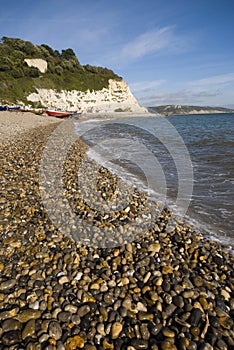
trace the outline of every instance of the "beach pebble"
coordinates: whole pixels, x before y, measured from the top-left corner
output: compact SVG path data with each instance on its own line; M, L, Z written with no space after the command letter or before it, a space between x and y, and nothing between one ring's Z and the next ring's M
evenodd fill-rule
M28 321L25 326L22 332L22 339L24 339L28 337L33 337L35 334L35 330L36 326L35 321L33 318L32 320Z
M149 252L159 253L158 252L160 251L161 247L159 243L152 243L154 244L150 244L148 248Z
M37 310L29 309L25 309L21 311L17 316L17 318L20 322L25 323L30 320L32 319L36 319L40 318L41 314L41 312Z
M147 340L139 339L135 339L131 340L131 345L134 349L138 350L143 349L148 349L148 342Z
M8 345L8 346L16 344L20 342L22 338L21 336L21 332L18 330L14 330L7 332L2 335L2 340L1 340L3 345Z
M144 235L141 226L157 203L149 203L143 194L125 184L107 169L97 164L86 156L87 145L77 139L62 162L62 195L55 191L58 196L51 207L52 213L55 208L59 208L59 222L67 227L62 230L56 226L45 207L50 200L57 179L61 187L59 172L55 165L62 152L56 153L56 159L51 159L46 165L49 176L43 185L40 171L41 157L50 134L57 129L58 124L30 131L13 144L1 147L1 196L0 200L2 233L0 248L0 348L12 350L74 350L78 349L93 350L136 350L141 349L164 350L209 350L213 347L218 350L226 350L233 347L234 326L233 321L234 304L233 291L233 256L223 245L207 239L183 218L175 218L175 225L166 230L172 213L168 208L163 208L154 219L154 222ZM82 162L87 165L90 178L87 188L81 188L78 179L79 167ZM125 199L126 204L119 210L116 201L117 195ZM54 142L61 146L61 134L57 140L54 133ZM72 215L67 226L68 212L68 202ZM45 186L45 203L40 197ZM68 140L73 140L70 128ZM140 227L133 227L131 223L138 223ZM103 243L109 247L99 247Z
M70 304L69 304L65 306L64 309L65 312L68 312L72 314L76 314L78 309L78 307L74 305Z
M114 339L118 338L120 334L122 331L123 325L119 322L115 322L112 326L111 331L111 335L112 339Z
M62 334L62 330L58 322L54 321L52 321L51 323L50 321L49 328L49 333L50 337L54 338L55 340L59 340L61 338Z
M79 307L78 311L78 315L81 317L82 317L89 313L90 311L90 306L88 305L84 305L80 307Z
M16 282L16 280L15 279L11 279L0 283L0 291L3 292L7 292L5 291L9 292L9 290L15 286Z
M2 323L2 329L3 333L6 332L13 330L21 330L22 326L22 322L21 324L18 320L14 319L7 319L3 322Z
M69 282L69 280L67 276L63 276L59 278L59 284L64 284Z
M85 342L83 338L78 335L75 335L75 336L67 338L67 339L64 344L65 345L65 349L74 350L79 349L84 347Z
M193 326L197 326L203 314L201 310L197 308L193 309L193 310L191 314L190 320L190 324Z

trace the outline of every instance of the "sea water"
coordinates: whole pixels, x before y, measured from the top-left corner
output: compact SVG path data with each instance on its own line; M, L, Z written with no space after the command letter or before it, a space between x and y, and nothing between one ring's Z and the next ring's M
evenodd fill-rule
M205 231L207 235L226 244L234 246L234 221L233 217L234 201L234 114L206 114L202 115L177 115L169 117L145 117L117 118L109 120L98 120L88 121L76 124L77 133L89 144L88 155L100 164L108 168L129 183L148 193L152 198L162 201L164 206L169 206L176 212L189 219Z

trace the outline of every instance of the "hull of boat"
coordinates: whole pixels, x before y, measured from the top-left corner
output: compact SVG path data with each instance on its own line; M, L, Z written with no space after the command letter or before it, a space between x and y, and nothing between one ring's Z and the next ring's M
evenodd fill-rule
M52 116L64 118L62 117L68 117L72 114L68 112L56 111L51 111L47 110L49 111L45 111L47 115Z
M8 109L6 110L11 111L20 111L20 106L11 106L6 108Z

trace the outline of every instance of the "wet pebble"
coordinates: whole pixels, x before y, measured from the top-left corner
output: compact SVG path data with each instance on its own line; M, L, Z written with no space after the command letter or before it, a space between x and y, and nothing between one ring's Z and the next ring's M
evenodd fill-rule
M64 322L69 322L72 316L72 314L68 311L61 311L63 312L59 312L57 316L58 320L61 322L66 323Z
M149 324L149 329L151 334L154 336L156 336L161 330L163 326L161 325L163 324L158 323L160 324L156 324L152 322Z
M83 338L78 335L73 336L75 337L71 337L67 338L67 339L64 344L65 345L65 349L68 350L74 350L78 349L83 348L85 343L84 338Z
M30 320L31 319L36 319L40 318L41 314L41 312L37 310L29 309L24 309L26 310L22 310L17 316L17 318L20 322L24 323Z
M70 304L69 304L65 306L64 309L65 312L68 312L72 314L76 314L78 309L78 307L74 305Z
M177 347L169 340L164 340L161 345L161 349L164 350L177 350Z
M69 282L69 280L67 276L63 276L61 277L60 277L58 282L60 282L58 283L62 285Z
M113 323L111 330L111 335L112 339L117 339L122 331L123 327L123 326L120 322L117 322Z
M203 314L201 310L197 308L193 309L193 310L191 314L190 320L190 324L193 326L197 326Z
M35 330L36 326L35 321L33 318L32 320L28 321L25 326L22 332L22 338L23 340L27 338L27 337L31 337L35 336Z
M148 342L147 340L139 339L134 339L132 340L131 341L131 346L137 350L144 349L148 349Z
M15 319L6 319L2 324L2 330L3 332L7 332L13 330L21 330L22 326L22 323Z
M82 317L84 316L90 312L90 308L89 305L85 304L87 305L80 306L78 310L78 314L81 318Z
M174 338L175 336L175 332L173 331L168 328L164 328L162 331L163 335L166 337L170 338Z
M2 344L7 345L12 345L16 344L20 342L22 338L21 335L21 331L17 330L14 330L7 332L2 335Z
M54 339L58 340L60 339L62 335L62 331L61 327L59 323L55 321L51 321L53 322L50 322L49 327L49 333L50 337L54 338Z
M0 291L2 292L6 292L8 293L10 289L11 289L15 286L16 282L16 280L15 279L11 279L0 283Z

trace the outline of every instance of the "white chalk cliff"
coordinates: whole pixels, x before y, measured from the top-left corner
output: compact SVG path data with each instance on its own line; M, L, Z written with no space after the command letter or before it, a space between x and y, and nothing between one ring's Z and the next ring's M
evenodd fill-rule
M140 106L131 92L129 87L126 82L122 80L120 81L109 79L109 88L103 88L102 90L94 91L87 90L86 92L76 91L78 90L66 91L67 90L57 91L52 89L36 88L37 91L27 96L27 100L33 102L39 102L42 106L72 111L80 111L86 113L113 112L120 111L140 113L148 113L147 109Z
M126 82L122 80L120 81L110 79L108 88L103 88L102 90L94 91L86 90L88 91L82 92L77 90L67 91L68 90L57 91L52 89L36 88L36 92L32 93L27 96L27 100L30 102L37 102L44 107L51 107L55 109L61 109L69 111L78 111L91 113L92 112L106 112L104 113L120 111L139 113L148 113L147 109L140 106L135 98L132 94L129 87ZM47 69L47 61L40 59L25 59L25 62L31 67L35 67L39 69L41 73L45 73Z

